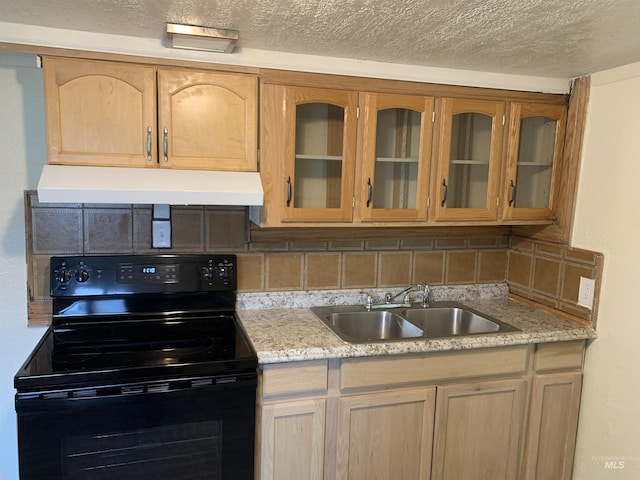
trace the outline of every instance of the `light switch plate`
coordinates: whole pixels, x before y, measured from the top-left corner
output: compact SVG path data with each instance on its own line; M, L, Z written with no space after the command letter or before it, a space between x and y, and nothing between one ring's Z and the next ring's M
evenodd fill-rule
M595 281L596 280L584 277L580 277L580 282L578 296L578 305L589 309L593 308L594 295L595 285Z

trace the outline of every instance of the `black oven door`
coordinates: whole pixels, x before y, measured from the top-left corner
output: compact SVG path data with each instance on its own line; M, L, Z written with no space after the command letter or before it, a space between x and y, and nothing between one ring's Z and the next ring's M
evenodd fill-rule
M18 433L20 478L24 480L46 479L85 480L117 479L182 480L253 480L255 428L256 384L255 373L235 377L233 383L216 383L210 379L181 382L160 382L113 387L90 388L33 394L17 394Z

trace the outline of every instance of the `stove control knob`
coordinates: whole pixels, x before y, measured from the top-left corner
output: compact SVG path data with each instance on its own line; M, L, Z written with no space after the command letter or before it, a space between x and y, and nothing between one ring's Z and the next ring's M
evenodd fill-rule
M76 272L76 276L75 277L76 281L81 282L81 283L86 282L89 278L89 273L86 269L81 269Z
M214 278L213 269L212 267L203 267L202 270L203 277L207 280L211 281Z
M229 271L229 267L225 266L218 266L217 269L217 274L219 279L226 283L229 281L229 275L230 275Z
M68 283L71 278L71 272L65 268L63 268L58 271L57 276L57 281L60 283Z

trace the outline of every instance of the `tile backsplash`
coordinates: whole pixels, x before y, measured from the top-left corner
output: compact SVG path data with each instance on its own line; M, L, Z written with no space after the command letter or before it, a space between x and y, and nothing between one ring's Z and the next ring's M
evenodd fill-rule
M598 303L598 294L601 281L604 258L602 254L585 250L512 236L508 252L507 273L507 280L511 294L560 311L595 325ZM596 287L592 310L578 304L578 297L580 277L594 279Z
M514 294L592 321L591 314L576 306L577 290L574 280L581 275L598 279L602 261L601 255L513 238L507 235L455 236L440 237L415 235L404 238L353 238L337 240L305 240L251 241L246 207L172 206L172 249L151 249L151 205L55 204L40 204L35 192L27 191L25 199L30 324L47 324L49 320L49 258L53 255L137 254L156 253L235 253L238 258L238 292L253 292L354 288L403 287L411 283L424 282L434 285L454 285L507 282Z

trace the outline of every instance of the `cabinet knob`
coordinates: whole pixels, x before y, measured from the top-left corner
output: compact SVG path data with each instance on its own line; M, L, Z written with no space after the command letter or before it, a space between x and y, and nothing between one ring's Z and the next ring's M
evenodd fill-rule
M371 181L371 179L369 176L367 183L367 196L366 207L368 207L371 205L373 188Z
M291 178L289 175L287 178L287 189L286 206L289 207L290 207L291 202L292 198L292 189Z

